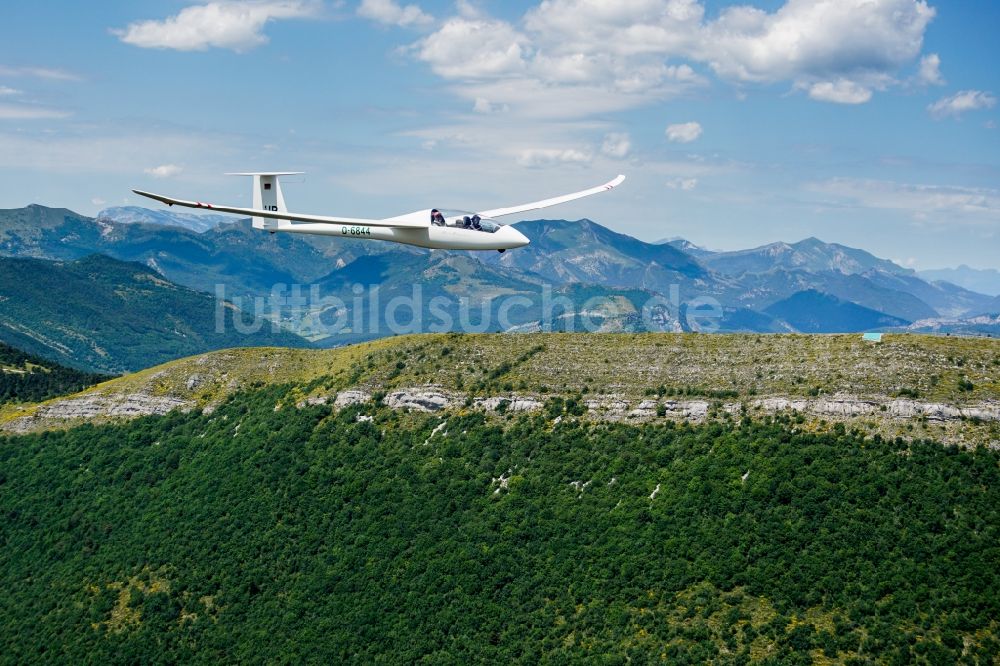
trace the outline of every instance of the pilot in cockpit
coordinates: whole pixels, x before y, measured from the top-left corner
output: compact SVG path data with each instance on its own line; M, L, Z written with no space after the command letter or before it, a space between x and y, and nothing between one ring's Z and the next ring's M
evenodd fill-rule
M431 214L431 224L438 226L446 226L446 221L443 215L440 211L436 209L432 209Z

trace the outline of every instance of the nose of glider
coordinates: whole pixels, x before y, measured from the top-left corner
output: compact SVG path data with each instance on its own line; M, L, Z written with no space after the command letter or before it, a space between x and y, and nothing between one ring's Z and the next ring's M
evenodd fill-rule
M511 226L506 226L501 229L506 234L505 243L508 249L511 249L525 246L529 244L530 240L519 231Z

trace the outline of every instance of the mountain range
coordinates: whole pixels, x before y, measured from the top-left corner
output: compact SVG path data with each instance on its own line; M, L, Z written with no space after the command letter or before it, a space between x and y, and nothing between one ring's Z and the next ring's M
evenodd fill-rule
M994 269L975 269L965 265L961 265L956 268L951 268L924 270L917 272L921 278L931 281L943 280L971 290L991 295L1000 296L1000 270Z
M918 322L926 330L967 330L968 319L1000 310L995 298L943 280L928 281L913 271L859 249L810 238L796 243L775 243L747 250L718 252L697 247L682 239L652 244L613 231L590 220L539 220L518 222L518 228L533 241L530 246L502 254L421 250L393 244L290 234L265 234L251 228L249 221L191 220L192 215L131 207L107 209L94 219L63 209L36 206L0 211L0 255L68 261L99 253L123 261L141 263L170 282L228 300L252 314L263 316L325 347L398 332L425 330L580 330L581 316L589 317L589 330L688 330L688 304L714 300L719 306L714 325L721 331L858 331L873 328L906 328ZM419 289L420 303L396 309L395 327L388 326L385 304L395 297L411 298ZM667 304L653 315L642 308L656 299ZM522 298L517 307L504 308L504 296ZM989 323L976 327L978 333L997 333ZM376 308L375 286L381 300Z

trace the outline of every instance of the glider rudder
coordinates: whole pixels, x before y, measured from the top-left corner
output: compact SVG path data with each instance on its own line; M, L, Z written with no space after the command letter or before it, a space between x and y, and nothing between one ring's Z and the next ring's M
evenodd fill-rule
M287 212L280 184L279 177L286 175L298 175L304 172L241 172L239 173L229 173L225 175L250 176L252 180L252 208L260 210L266 210L276 212ZM290 221L252 216L252 227L258 229L274 230L291 225Z

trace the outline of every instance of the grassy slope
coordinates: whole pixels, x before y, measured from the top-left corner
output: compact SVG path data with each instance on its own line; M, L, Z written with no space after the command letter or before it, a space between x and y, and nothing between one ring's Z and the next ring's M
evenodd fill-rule
M331 350L268 348L223 350L171 362L109 382L108 387L177 395L192 374L203 374L207 382L195 397L207 401L248 382L305 382L332 374L342 387L358 385L377 390L432 384L464 391L506 366L510 367L493 384L511 383L520 392L603 393L640 398L648 388L690 386L705 390L735 390L740 394L806 396L819 387L824 393L847 393L864 396L890 396L905 388L917 390L922 398L947 402L963 402L1000 397L1000 340L888 334L881 345L862 342L859 335L714 335L652 334L492 334L478 335L432 334L394 337ZM959 378L967 378L975 386L971 392L959 390Z

